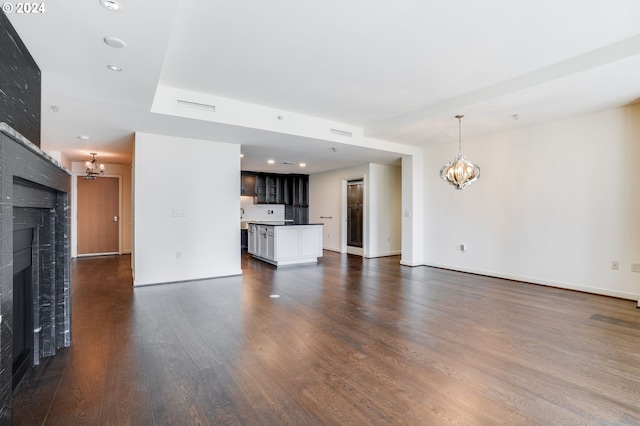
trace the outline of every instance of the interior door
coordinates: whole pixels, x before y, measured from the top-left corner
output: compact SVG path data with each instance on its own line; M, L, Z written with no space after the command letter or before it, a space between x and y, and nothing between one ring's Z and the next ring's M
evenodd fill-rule
M111 177L100 177L94 180L77 177L77 207L78 255L101 254L119 253L119 179Z
M347 246L363 248L363 181L349 181L347 184Z

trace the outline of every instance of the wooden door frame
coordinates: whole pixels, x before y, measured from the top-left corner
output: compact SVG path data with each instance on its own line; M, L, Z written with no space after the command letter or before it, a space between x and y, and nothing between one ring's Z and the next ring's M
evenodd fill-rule
M71 198L71 257L75 258L78 257L78 251L77 212L77 185L78 179L82 179L85 173L72 173ZM120 175L105 174L104 177L113 178L118 178L118 213L119 217L118 224L118 254L122 254L123 229L122 220L123 209L122 190L122 176Z
M342 178L341 199L341 253L347 253L367 257L368 253L368 199L367 190L368 186L366 174L365 174ZM348 215L347 190L348 182L359 180L363 181L363 199L362 244L362 248L356 248L347 245L347 228Z

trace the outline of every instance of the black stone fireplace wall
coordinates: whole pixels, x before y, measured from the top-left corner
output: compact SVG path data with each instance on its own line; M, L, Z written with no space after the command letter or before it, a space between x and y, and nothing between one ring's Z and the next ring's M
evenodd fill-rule
M54 355L58 348L68 347L71 341L70 260L69 238L70 223L69 208L70 174L40 150L41 116L41 74L39 68L5 14L0 11L0 278L0 425L11 425L13 341L13 230L31 228L33 233L31 276L33 342L33 364L37 364L42 357Z
M36 146L41 147L41 73L39 68L8 19L3 12L0 12L0 119L19 132Z
M34 260L31 267L32 280L34 341L33 360L36 365L42 357L55 355L56 351L71 344L70 253L69 235L70 227L69 198L71 183L71 174L5 123L0 122L0 314L2 318L0 325L0 424L11 424L13 340L13 231L17 229L34 228Z

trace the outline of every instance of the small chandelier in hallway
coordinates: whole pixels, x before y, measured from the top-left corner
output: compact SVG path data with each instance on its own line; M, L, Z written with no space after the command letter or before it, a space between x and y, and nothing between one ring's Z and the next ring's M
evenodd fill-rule
M456 189L461 190L471 183L477 180L480 176L480 168L469 161L464 157L461 151L461 119L465 116L461 115L454 116L459 120L459 151L457 156L450 162L444 165L440 171L440 177L446 182L454 186Z
M97 153L89 153L92 155L92 159L90 161L86 161L85 165L86 169L86 175L82 177L85 179L95 179L99 176L103 176L104 174L105 168L104 164L99 164L96 158Z

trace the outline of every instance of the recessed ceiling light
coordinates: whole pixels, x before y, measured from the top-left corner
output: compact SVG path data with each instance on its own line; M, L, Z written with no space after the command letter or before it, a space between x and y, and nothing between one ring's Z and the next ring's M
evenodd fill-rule
M123 8L122 7L121 3L115 0L100 0L100 4L107 9L111 11L119 11Z
M89 136L85 135L82 135L78 136L79 139L84 140L89 140L90 138Z
M302 167L306 167L306 163L300 163L299 166Z
M275 160L271 159L269 159L268 162L270 164L274 164L275 162Z
M109 36L103 39L106 44L112 47L117 48L123 48L127 46L126 42L121 39L115 37Z
M111 64L110 64L106 66L108 67L107 68L113 71L119 72L123 70L124 69L119 66Z
M244 156L244 155L242 152L240 155L240 158L243 158Z

